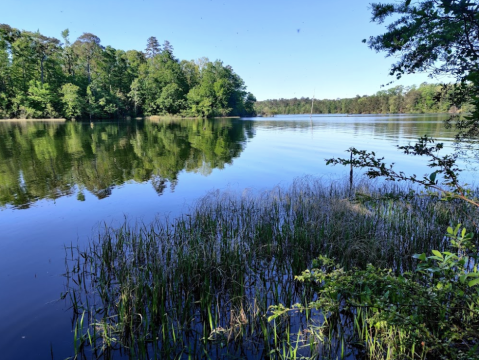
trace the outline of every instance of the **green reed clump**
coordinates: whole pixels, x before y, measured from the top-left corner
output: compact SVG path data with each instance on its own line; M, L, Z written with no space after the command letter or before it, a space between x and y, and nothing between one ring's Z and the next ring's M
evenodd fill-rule
M75 349L90 349L94 357L112 357L115 349L134 358L191 358L236 356L254 358L293 358L325 356L334 353L344 358L361 354L348 349L344 339L338 338L327 348L322 341L325 335L308 325L321 314L315 310L306 310L293 316L278 317L273 323L267 320L268 308L274 304L284 304L287 308L298 302L306 304L315 299L315 292L294 281L294 275L300 274L319 254L334 257L347 269L358 267L364 269L369 263L398 272L412 269L411 255L433 249L443 249L448 245L443 235L449 219L460 219L466 225L474 215L462 203L444 202L435 197L415 195L409 187L358 182L351 197L350 188L339 183L323 184L320 179L304 178L296 181L287 189L278 188L258 195L241 195L215 192L202 199L187 213L172 221L158 220L150 224L131 224L126 221L119 229L107 227L85 247L67 248L67 293L74 312L86 324L76 330L76 339L82 339L81 346L75 343Z

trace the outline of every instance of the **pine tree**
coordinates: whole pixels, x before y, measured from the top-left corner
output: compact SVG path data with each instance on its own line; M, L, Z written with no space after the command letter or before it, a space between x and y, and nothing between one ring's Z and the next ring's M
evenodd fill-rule
M152 36L148 38L147 42L147 46L145 50L146 58L151 58L160 53L161 51L161 47L159 44L158 40L153 36Z

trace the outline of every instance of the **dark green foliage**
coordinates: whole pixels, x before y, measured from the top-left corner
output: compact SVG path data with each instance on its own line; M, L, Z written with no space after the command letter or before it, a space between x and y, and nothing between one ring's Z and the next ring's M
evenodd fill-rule
M367 42L369 47L377 51L385 51L389 57L398 55L399 60L391 67L391 74L399 78L403 75L420 71L427 71L434 75L441 75L446 74L455 76L459 79L467 78L469 74L478 71L479 45L478 33L479 29L479 3L475 0L420 0L411 4L402 1L390 4L372 3L372 22L382 23L391 16L392 20L387 27L387 32L381 35L371 37Z
M57 39L30 32L15 29L4 24L0 26L0 118L52 118L56 117L77 118L108 118L143 115L218 116L253 115L254 110L251 104L253 98L248 98L243 81L229 66L225 66L219 61L212 63L204 59L197 61L180 61L174 57L172 45L167 41L161 47L155 37L149 37L145 53L133 50L127 52L102 45L99 37L90 33L84 33L75 42L70 43L68 29L62 32L63 44Z

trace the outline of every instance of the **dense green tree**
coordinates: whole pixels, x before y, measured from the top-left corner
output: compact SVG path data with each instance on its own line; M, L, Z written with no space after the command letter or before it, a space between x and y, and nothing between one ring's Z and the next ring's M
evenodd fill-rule
M78 92L80 87L70 83L68 83L63 85L60 91L62 96L61 100L63 104L63 108L65 116L70 119L80 116L83 106L83 102Z
M8 35L12 30L8 25L0 24L0 118L6 116L7 116L9 105L11 101L10 97L12 96L11 91L12 91L11 74L10 76L11 68L10 55L11 53L10 44L7 40Z
M35 117L52 118L59 117L55 109L54 103L56 100L56 96L52 92L48 83L42 83L38 81L33 80L30 81L25 104L27 111L32 115L29 117Z
M37 69L37 56L31 35L26 32L22 32L11 44L11 69L10 73L12 77L13 87L18 91L25 93L28 89L28 83L33 79L37 78L36 67Z
M200 78L200 68L198 64L194 61L193 60L189 61L183 59L180 63L181 68L185 76L189 89L190 89L198 85Z
M140 72L139 79L141 86L144 99L143 104L145 113L150 115L167 113L165 106L168 102L168 107L176 110L173 114L178 113L182 108L181 104L186 104L185 100L185 96L188 90L188 86L186 78L182 70L179 62L174 57L171 48L167 52L164 48L163 51L155 56L148 59L148 62L144 64L140 67ZM164 87L170 85L168 89L163 93ZM170 99L167 98L167 94L174 96Z
M157 101L157 105L162 113L173 114L177 114L185 107L186 103L184 96L184 92L177 83L170 83L165 86L162 90L160 97Z
M248 92L246 96L246 98L244 108L244 115L249 116L255 115L255 111L254 106L257 100L255 96L251 93Z
M119 116L176 114L185 116L243 115L252 112L251 102L247 104L244 82L232 69L218 61L214 63L205 58L194 61L181 61L174 56L173 47L167 40L161 47L155 37L148 38L146 53L134 50L125 51L102 45L99 37L90 33L83 33L74 43L70 42L68 28L62 32L63 44L57 39L35 32L21 31L0 23L0 118L17 117L42 117L63 116L69 118L83 117L96 118L111 118Z
M245 108L245 104L247 97L243 80L238 76L230 66L224 66L221 61L210 62L202 60L199 70L200 74L198 84L189 91L188 96L188 102L190 105L191 113L196 116L200 116L219 115L223 116L228 115L247 115Z

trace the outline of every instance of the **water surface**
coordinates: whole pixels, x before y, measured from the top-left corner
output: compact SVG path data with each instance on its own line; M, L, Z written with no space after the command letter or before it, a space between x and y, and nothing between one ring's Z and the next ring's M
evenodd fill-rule
M102 224L119 225L125 218L147 222L158 216L173 217L188 211L188 207L209 191L259 191L277 186L287 186L296 177L306 175L322 176L325 182L344 178L349 169L326 166L324 158L347 156L344 151L352 146L375 151L402 170L419 175L427 174L426 159L405 156L394 148L415 140L425 134L450 144L454 133L443 128L443 116L419 115L360 116L322 115L289 115L266 118L166 121L114 121L93 123L0 123L0 325L2 357L27 359L50 358L51 347L56 358L65 358L72 355L71 314L65 302L58 300L63 290L65 246L85 242ZM466 173L465 178L471 178L473 173Z

